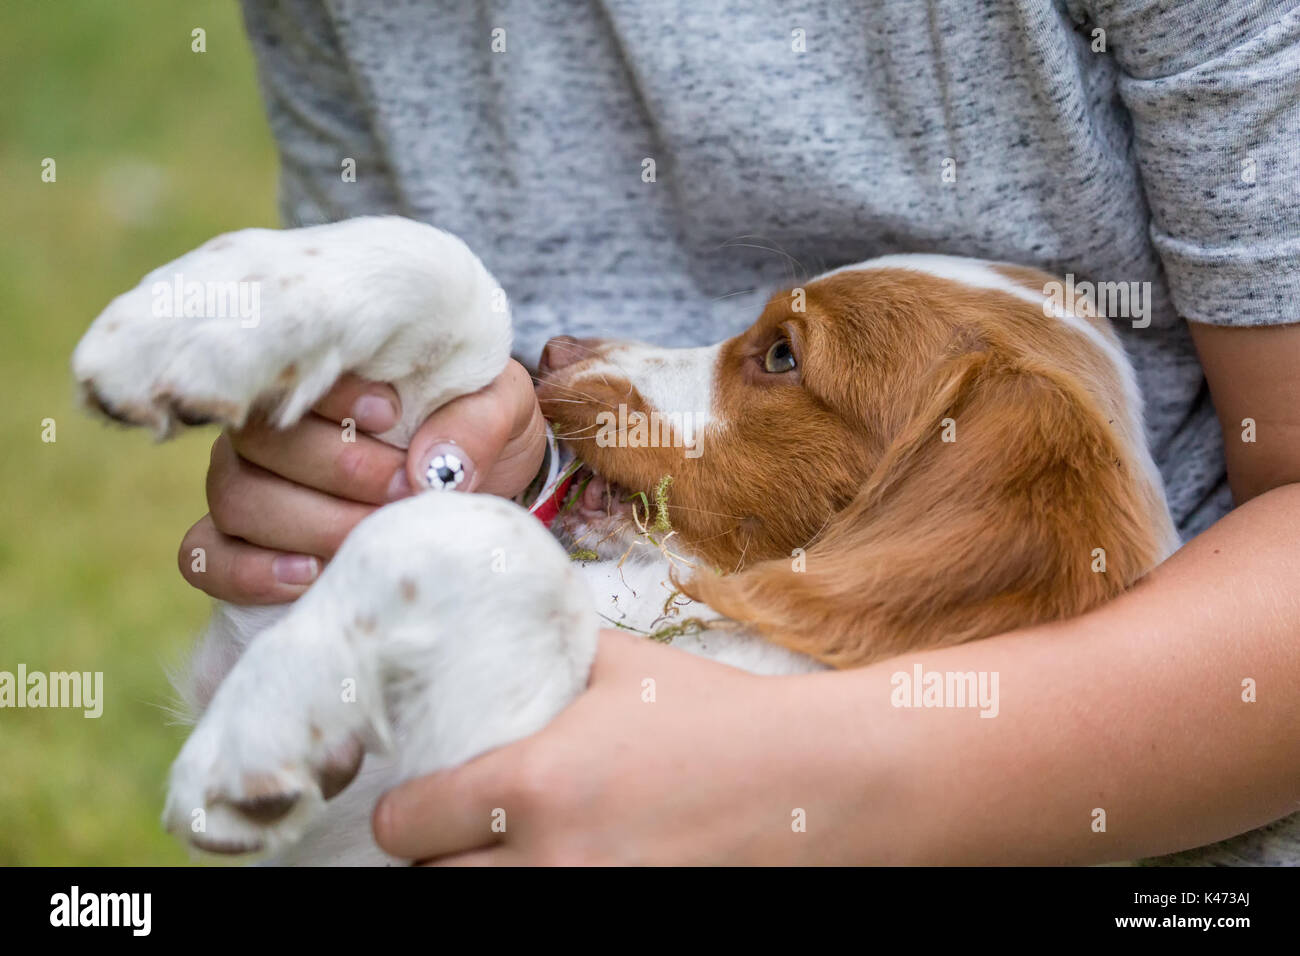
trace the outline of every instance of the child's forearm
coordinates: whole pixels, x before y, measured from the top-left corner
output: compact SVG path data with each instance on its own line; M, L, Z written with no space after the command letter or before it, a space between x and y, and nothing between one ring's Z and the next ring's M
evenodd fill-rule
M1213 842L1300 810L1300 486L1290 484L1253 499L1194 540L1125 596L1084 617L952 648L909 655L858 672L802 678L805 702L831 736L819 750L835 763L824 783L841 791L840 807L852 806L844 787L860 787L862 813L841 818L865 862L1094 862L1152 855ZM981 719L978 709L896 707L890 677L919 663L926 672L986 672L997 675L998 715Z
M890 661L860 670L776 678L757 677L617 631L603 634L588 690L538 734L484 755L456 770L414 779L388 795L375 813L379 844L398 857L465 863L845 863L994 862L1079 863L1139 857L1212 842L1300 808L1300 485L1263 493L1194 541L1123 598L1080 619ZM978 708L896 708L891 676L916 665L926 672L997 673L997 716L983 719ZM510 807L509 832L495 836L483 823L498 808ZM1245 679L1257 682L1257 703L1242 702ZM658 690L645 698L647 677Z

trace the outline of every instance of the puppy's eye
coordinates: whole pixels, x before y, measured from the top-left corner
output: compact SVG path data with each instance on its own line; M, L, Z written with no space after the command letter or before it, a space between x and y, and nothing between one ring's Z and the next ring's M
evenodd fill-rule
M769 373L778 374L793 371L797 365L789 340L781 339L774 343L765 354L763 362L764 370Z

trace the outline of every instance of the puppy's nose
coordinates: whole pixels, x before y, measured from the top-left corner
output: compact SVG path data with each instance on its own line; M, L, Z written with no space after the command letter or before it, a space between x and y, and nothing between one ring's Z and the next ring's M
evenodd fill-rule
M560 370L596 353L596 347L601 340L593 338L581 339L565 335L552 337L544 347L538 363L538 372L543 375Z

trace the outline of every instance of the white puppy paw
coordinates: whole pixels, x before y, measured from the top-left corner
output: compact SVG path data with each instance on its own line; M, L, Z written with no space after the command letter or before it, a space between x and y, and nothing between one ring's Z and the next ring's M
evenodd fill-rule
M289 230L248 229L218 237L146 276L137 287L116 298L93 323L73 354L73 371L87 404L120 422L150 426L163 438L179 426L215 422L238 427L254 409L266 411L281 428L296 422L344 371L395 383L404 402L403 423L388 437L403 445L414 425L441 403L486 385L504 366L509 356L510 318L503 292L476 256L457 238L425 224L398 217L364 217L327 225Z
M217 698L174 762L163 819L166 829L201 851L223 854L255 854L284 847L298 839L323 809L324 802L341 792L357 775L365 756L370 730L361 723L361 707L343 705L343 690L331 701L323 684L312 684L273 697L259 697L256 706L245 705L249 687Z
M317 582L282 619L257 636L225 678L173 766L163 824L197 849L225 853L277 852L302 837L325 805L358 772L364 751L394 753L399 778L458 764L485 751L537 731L584 689L595 649L597 624L588 589L562 547L539 521L511 502L487 495L428 492L382 508L357 525Z

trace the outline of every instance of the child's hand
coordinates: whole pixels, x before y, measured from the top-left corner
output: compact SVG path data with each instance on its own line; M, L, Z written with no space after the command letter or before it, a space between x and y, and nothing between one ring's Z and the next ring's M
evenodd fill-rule
M283 432L257 420L238 432L224 432L214 444L205 488L210 511L186 533L177 558L186 581L216 598L242 604L282 603L295 599L312 582L355 524L379 506L423 488L429 460L450 441L464 468L458 489L512 496L522 491L536 474L544 454L545 428L527 369L514 362L487 388L443 406L423 424L404 453L370 436L388 430L399 417L397 393L387 385L344 376L299 424ZM341 422L347 417L356 420L355 442L343 442ZM195 548L204 548L203 562L196 561Z
M870 726L852 726L854 769L833 758L823 692L840 674L795 678L763 679L625 632L603 631L587 691L535 736L498 748L462 766L405 782L381 798L372 820L377 843L388 853L406 859L456 865L635 864L646 865L848 863L863 859L854 832L868 829L883 786L863 784L885 774L884 755ZM889 709L886 677L875 677L869 699Z

